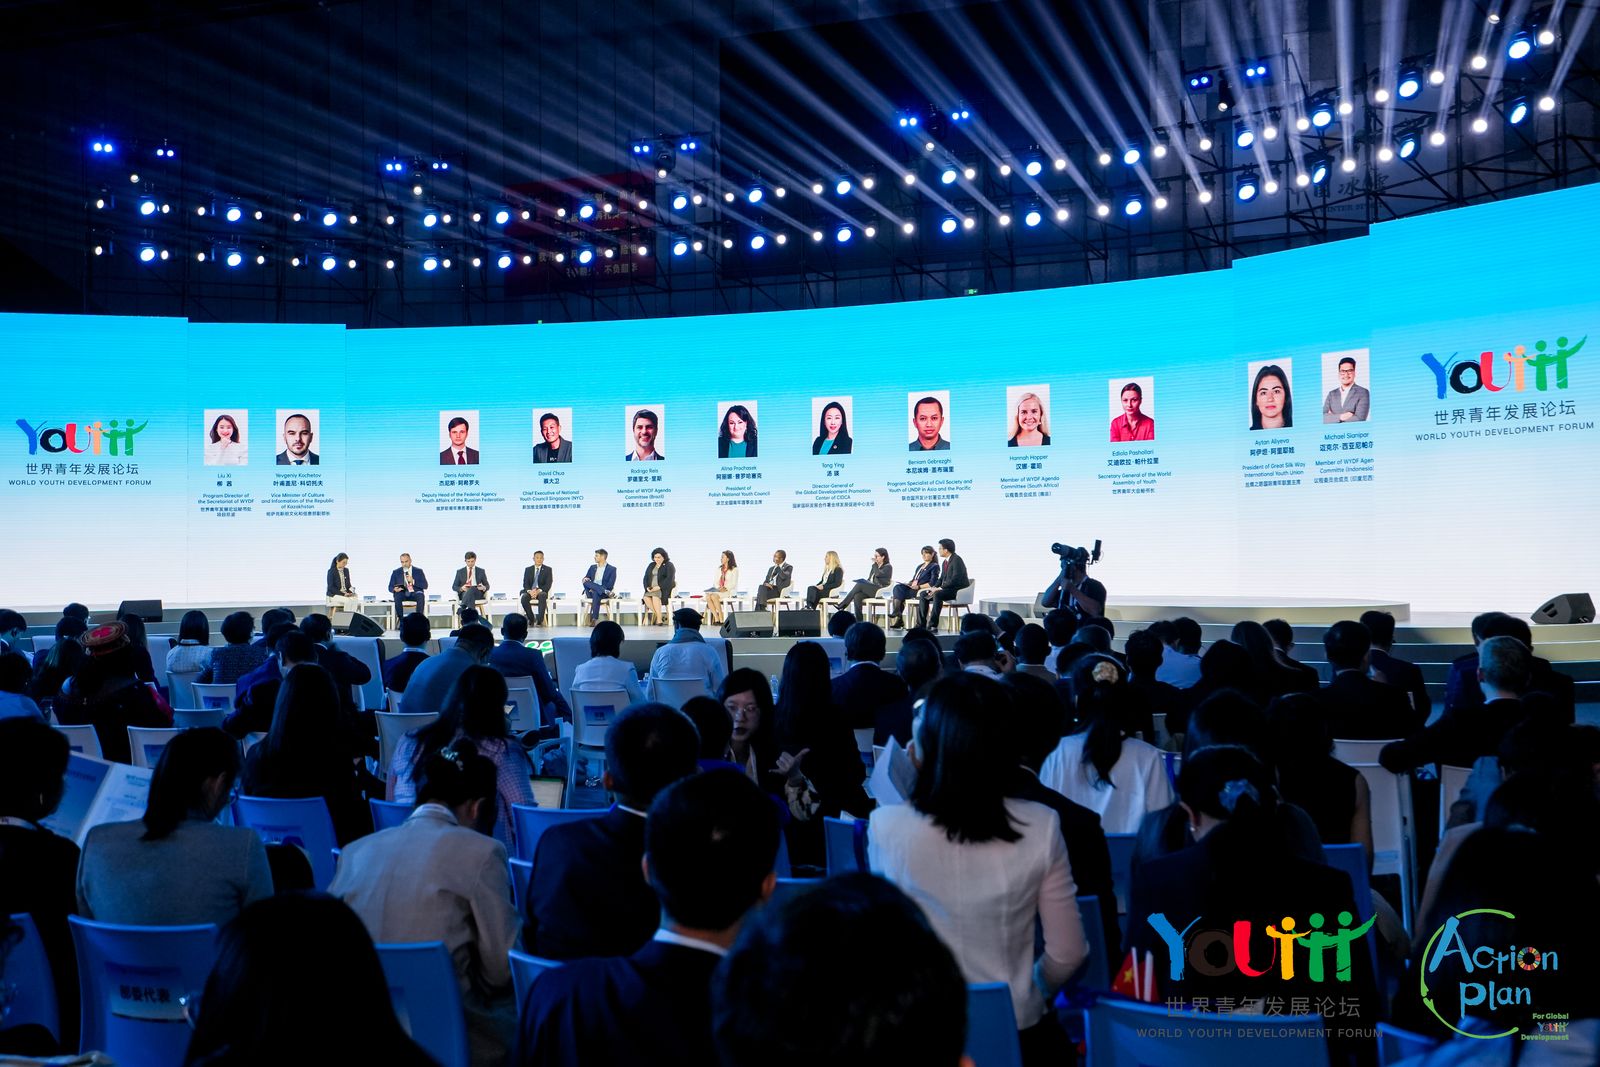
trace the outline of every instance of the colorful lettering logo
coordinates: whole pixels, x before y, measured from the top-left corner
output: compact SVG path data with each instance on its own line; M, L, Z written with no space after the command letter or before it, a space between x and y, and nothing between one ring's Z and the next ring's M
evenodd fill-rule
M1150 915L1148 920L1166 945L1169 955L1169 979L1182 981L1186 962L1202 975L1219 976L1238 971L1249 977L1262 977L1272 972L1275 962L1283 980L1295 978L1295 947L1297 943L1308 955L1306 974L1313 983L1326 980L1325 949L1334 948L1334 978L1342 983L1352 981L1351 946L1371 929L1374 918L1352 928L1353 917L1348 911L1337 914L1338 928L1331 932L1325 931L1325 916L1314 912L1308 916L1308 929L1300 929L1294 917L1285 916L1277 926L1267 925L1264 932L1274 942L1271 957L1258 967L1250 960L1251 922L1244 920L1233 922L1231 931L1216 929L1193 931L1197 918L1180 931L1161 912ZM1225 954L1222 963L1214 962L1208 953L1219 945Z
M148 426L148 421L135 424L133 419L120 420L112 419L106 424L99 420L82 424L70 422L62 426L51 426L43 422L38 427L19 417L15 422L27 437L29 455L35 455L41 450L50 454L64 453L101 455L103 451L112 456L133 456L135 452L134 437Z
M1454 959L1461 975L1446 983L1445 988L1455 993L1456 1020L1464 1019L1470 1006L1485 1009L1491 1013L1497 1008L1533 1005L1533 989L1517 983L1524 972L1559 971L1559 954L1552 950L1541 951L1533 946L1510 946L1503 950L1486 944L1470 947L1461 932L1461 920L1477 915L1491 915L1514 921L1513 913L1494 909L1483 908L1466 911L1450 917L1431 937L1423 954L1423 966L1419 977L1421 998L1428 1010L1442 1023L1458 1034L1479 1039L1498 1039L1518 1033L1519 1026L1514 1025L1498 1033L1473 1033L1460 1029L1439 1012L1430 980L1449 961ZM1482 981L1490 974L1503 979Z
M1570 346L1568 337L1558 337L1553 351L1543 339L1534 343L1532 356L1522 344L1501 355L1510 368L1508 378L1497 382L1495 352L1485 350L1475 358L1454 354L1443 363L1432 353L1424 353L1420 359L1435 374L1437 399L1445 399L1448 390L1460 394L1471 394L1479 391L1498 392L1510 387L1514 392L1524 392L1528 387L1527 371L1533 370L1533 390L1543 392L1549 389L1553 371L1554 389L1564 390L1569 387L1568 360L1583 348L1586 336Z

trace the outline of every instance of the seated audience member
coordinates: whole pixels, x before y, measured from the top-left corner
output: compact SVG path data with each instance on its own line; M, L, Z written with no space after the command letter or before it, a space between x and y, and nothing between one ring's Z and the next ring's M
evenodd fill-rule
M502 625L502 642L489 654L488 665L507 678L532 677L535 696L539 703L542 723L551 723L557 718L571 718L571 711L551 677L542 652L527 646L528 626L526 616L514 612L507 615Z
M1017 673L1004 679L1012 697L1008 720L1018 764L1006 795L1043 804L1056 812L1078 897L1098 896L1107 947L1113 952L1120 943L1111 862L1099 815L1046 786L1039 779L1039 769L1058 744L1067 712L1057 689L1043 678Z
M0 655L15 653L22 654L31 667L31 655L21 647L27 635L28 623L24 616L12 609L0 608Z
M320 651L310 637L297 629L280 624L272 655L256 670L240 678L235 689L238 693L233 710L224 719L223 728L238 739L252 733L264 733L270 730L283 679L296 666L317 664Z
M225 617L220 628L225 644L211 648L206 667L196 681L209 684L235 684L240 678L261 666L268 659L269 651L264 647L251 644L255 620L247 611L236 611Z
M75 883L80 855L76 843L43 827L40 822L55 812L63 797L70 752L66 737L37 719L13 718L0 720L0 917L25 913L32 916L50 962L60 1015L62 1051L77 1050L78 992L75 952L66 917L76 912ZM0 661L22 657L7 652Z
M1168 733L1181 734L1187 731L1188 711L1217 693L1228 691L1247 699L1259 709L1261 704L1254 682L1253 663L1248 652L1241 646L1226 638L1213 643L1201 658L1201 677L1199 682L1183 691L1188 704L1168 719Z
M835 638L843 638L851 627L857 620L855 615L847 610L840 610L835 612L829 617L827 625L827 636Z
M1148 628L1166 644L1162 665L1157 674L1157 679L1181 689L1192 687L1200 681L1201 675L1200 651L1203 639L1201 627L1194 619L1181 617L1170 622L1158 622Z
M1044 804L1006 797L1016 778L1015 748L1006 719L1007 692L998 682L965 673L936 683L921 710L914 739L919 766L909 803L880 807L870 815L868 865L916 900L955 956L968 982L1007 982L1027 1063L1062 1062L1071 1052L1064 1033L1048 1008L1049 1000L1087 957L1087 946L1075 899L1075 887L1057 815ZM1035 924L1042 930L1043 955L1035 958Z
M719 688L716 696L730 716L732 725L727 758L757 784L764 784L777 759L775 711L770 687L764 674L749 668L739 668L732 672Z
M1153 716L1159 714L1167 716L1166 723L1168 733L1172 733L1172 721L1175 716L1181 720L1184 709L1190 706L1183 692L1170 684L1157 679L1165 653L1165 646L1148 628L1131 632L1125 643L1125 656L1129 671L1128 684L1136 707L1140 709L1139 722L1150 717L1149 733L1143 733L1143 739L1154 744L1156 731ZM1135 727L1142 732L1143 725Z
M801 641L791 646L785 657L774 715L774 740L778 754L774 766L761 768L764 788L785 800L792 816L786 831L791 858L796 865L824 866L823 818L847 812L858 818L866 818L873 804L864 791L865 769L849 723L833 703L828 658L820 643Z
M1374 678L1400 688L1408 693L1412 707L1420 711L1425 723L1432 715L1432 702L1419 667L1392 654L1396 623L1393 615L1388 612L1372 610L1362 613L1359 620L1368 630L1372 644L1369 656L1370 669Z
M1172 979L1169 966L1172 940L1182 941L1179 931L1192 922L1198 930L1237 930L1236 923L1247 923L1248 959L1261 968L1280 948L1266 930L1283 928L1286 915L1306 923L1311 912L1330 917L1357 913L1350 878L1342 871L1296 857L1284 841L1281 821L1273 815L1278 801L1269 770L1246 749L1221 745L1199 751L1184 762L1178 781L1180 800L1198 843L1177 853L1155 859L1134 869L1127 929L1130 946L1141 954L1151 953L1159 996L1187 1002L1220 996L1261 997L1260 979L1247 977L1242 968L1183 968L1181 979ZM1341 979L1349 966L1349 984L1339 982L1366 1027L1373 1024L1376 990L1369 953L1358 946L1328 963ZM1326 991L1326 983L1312 981L1306 969L1295 968L1294 978L1275 977L1271 995L1315 997ZM1348 1055L1350 1042L1334 1043Z
M90 616L90 612L86 605L76 602L71 602L64 606L61 613L63 619L71 619L87 623Z
M147 629L143 617L133 613L125 613L117 619L123 624L134 662L134 673L140 682L164 688L166 683L164 677L158 679L149 649L149 641Z
M435 754L465 738L479 755L490 760L496 770L495 818L488 830L510 854L514 849L513 805L537 805L531 787L532 765L522 744L510 734L506 714L507 690L504 676L490 667L470 667L459 677L440 718L403 736L396 745L388 775L389 799L409 804L418 803L420 781ZM519 614L511 617L526 622Z
M135 659L121 623L114 623L91 630L85 635L84 642L88 655L72 678L68 693L55 701L55 715L58 722L64 724L91 724L95 727L104 758L116 762L131 762L127 727L171 727L170 717L162 710L149 686L139 681L135 674Z
M300 624L300 628L318 647L317 663L330 673L338 687L340 702L346 714L361 719L369 737L376 737L376 724L370 711L366 711L359 706L353 688L365 685L372 679L371 667L336 646L331 617L321 613L307 614ZM376 749L372 748L367 754L376 755Z
M61 636L62 625L58 624L56 641L47 652L34 658L32 679L29 688L29 695L42 707L53 702L61 693L62 687L78 670L89 656L81 641L84 632L83 625L79 620L63 620L63 623L70 623L68 636Z
M857 622L844 635L847 668L831 681L831 696L840 713L859 738L862 731L870 730L873 744L884 744L892 736L903 744L909 739L911 719L910 694L905 681L896 674L884 670L879 666L886 654L886 636L880 627L870 622Z
M733 728L732 717L728 710L712 696L696 696L686 701L681 709L682 713L694 723L700 739L698 762L702 772L720 768L742 770L727 759Z
M451 631L449 636L459 636L462 628L478 623L483 622L481 614L475 607L461 607L457 613L458 628Z
M1235 624L1230 632L1230 640L1244 649L1250 657L1254 684L1252 694L1263 707L1274 698L1293 692L1316 692L1320 687L1319 681L1312 675L1280 665L1272 639L1262 624L1251 620L1241 620Z
M218 728L196 728L177 733L162 751L152 775L145 814L141 820L101 824L91 829L85 839L77 879L78 914L103 922L136 925L179 925L230 922L249 903L273 894L266 851L255 830L216 824L215 817L228 805L239 768L238 743Z
M1498 787L1513 776L1524 773L1586 774L1596 782L1596 795L1600 794L1600 727L1588 725L1560 725L1535 716L1525 718L1506 733L1494 755L1481 757L1473 764L1473 770L1457 797L1447 799L1449 828L1483 821L1488 801Z
M1026 623L1014 636L1011 649L1018 662L1018 667L1044 667L1048 670L1046 662L1050 652L1050 643L1047 631L1038 623Z
M403 693L414 671L429 655L425 647L431 638L431 628L426 615L420 612L411 612L402 617L399 629L399 634L403 647L399 654L382 664L383 679L386 690Z
M896 673L906 685L912 701L921 697L928 687L944 673L943 653L936 641L909 639L903 637L896 658ZM894 734L903 746L909 739L909 723L905 723L906 737Z
M25 718L44 722L44 717L40 708L27 693L32 674L30 665L20 652L7 652L0 655L0 720L11 718Z
M1123 668L1108 657L1093 654L1074 666L1074 681L1076 732L1063 738L1043 764L1039 779L1047 787L1098 813L1105 833L1135 833L1145 812L1167 807L1173 797L1161 751L1147 743L1128 736L1131 696L1126 685Z
M723 1067L865 1067L894 1064L924 1067L972 1067L964 1052L967 1024L966 982L949 949L931 929L923 911L895 886L868 874L853 873L831 878L819 890L798 895L781 906L757 909L713 978L712 1017L714 1039Z
M1316 668L1294 659L1291 654L1295 645L1293 627L1284 619L1271 619L1262 624L1273 644L1273 657L1278 666L1298 673L1305 678L1309 688L1303 687L1294 691L1313 692L1321 686L1321 680Z
M1046 632L1050 647L1044 662L1053 669L1061 652L1070 645L1080 624L1076 614L1067 610L1058 608L1050 611L1044 616L1041 623Z
M347 843L329 892L351 906L376 943L443 942L454 962L465 1008L473 1064L502 1064L514 1040L516 1007L511 991L508 951L515 947L520 924L511 896L505 847L490 834L497 821L497 773L493 762L474 753L471 743L460 739L429 754L417 775L417 808L402 825Z
M165 671L170 674L197 674L209 666L211 656L209 620L203 611L189 610L182 616L176 642L169 648L165 663Z
M1560 723L1575 722L1575 683L1572 677L1555 670L1548 660L1534 655L1525 694L1544 694L1550 702L1541 706L1541 715L1547 707L1554 720ZM1477 651L1454 660L1447 680L1445 702L1446 708L1484 703L1484 695L1476 680ZM1475 617L1471 626L1475 647L1493 636L1510 636L1520 641L1532 651L1533 647L1531 626L1524 620L1501 612L1490 612Z
M1370 789L1364 777L1354 768L1332 757L1332 739L1319 702L1313 694L1295 693L1274 700L1266 709L1265 763L1275 771L1280 799L1301 808L1312 820L1323 845L1360 843L1370 857L1373 851Z
M1477 680L1487 702L1448 706L1437 721L1406 738L1383 747L1378 760L1387 769L1400 774L1429 762L1469 768L1481 757L1496 754L1504 736L1528 714L1521 698L1530 679L1532 655L1528 648L1514 637L1489 637L1478 648Z
M1369 665L1370 635L1358 621L1346 620L1334 624L1324 633L1324 646L1334 676L1321 695L1332 736L1341 739L1380 739L1410 736L1424 725L1425 719L1420 712L1412 708L1405 692L1398 687L1372 680L1366 673Z
M691 679L704 683L706 693L714 692L728 673L722 649L711 646L700 633L703 618L697 610L685 607L677 609L671 616L674 627L673 637L653 654L646 686L651 689L657 679Z
M1003 649L1015 656L1016 652L1015 645L1017 636L1026 624L1022 616L1015 611L1003 610L994 616L994 624L997 641Z
M486 664L494 646L493 630L481 623L471 623L458 631L454 644L416 666L408 683L398 710L409 713L440 713L447 707L448 697L457 680L468 668Z
M582 960L542 972L527 995L516 1062L523 1065L562 1064L571 1067L648 1063L661 1067L702 1067L717 1062L711 1034L711 977L734 941L747 913L770 895L777 881L773 868L779 833L777 813L758 788L735 770L717 770L685 778L663 790L652 805L646 823L644 865L647 878L660 903L661 922L652 940L628 957Z
M537 872L528 889L524 943L530 954L563 961L590 956L627 956L641 949L659 925L659 902L641 872L647 809L660 791L676 780L697 773L698 739L691 722L679 712L663 704L647 703L626 708L607 730L604 787L617 796L617 804L605 815L552 826L540 837L532 864Z
M998 630L993 620L988 614L979 612L968 612L961 617L958 629L958 634L973 632L984 633L997 638Z
M978 674L993 680L1000 680L1014 661L1010 655L1001 651L994 637L986 631L970 631L960 635L956 642L954 653L961 670Z
M340 846L373 830L369 807L359 792L355 769L357 739L355 727L341 713L336 684L326 670L316 664L301 664L288 670L278 693L270 728L265 739L251 748L245 760L241 791L246 795L281 799L322 797L326 802Z
M294 625L296 621L295 613L290 609L281 607L264 610L261 619L262 636L255 643L270 650L274 645L271 636L275 628L283 624Z
M409 1038L396 1016L387 981L370 935L347 905L322 893L271 896L248 907L220 932L217 960L204 986L184 1067L259 1067L308 1061L308 1035L315 1035L314 1059L327 1063L379 1063L396 1067L433 1067L435 1061Z
M631 704L645 701L634 665L619 658L624 635L623 627L611 620L603 620L593 627L589 638L590 658L576 668L566 687L569 699L574 689L625 690Z

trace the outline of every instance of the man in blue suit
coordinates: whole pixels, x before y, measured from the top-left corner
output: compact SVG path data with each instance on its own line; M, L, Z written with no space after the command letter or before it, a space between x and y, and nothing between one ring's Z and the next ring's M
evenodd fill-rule
M770 895L777 881L772 867L780 833L776 808L754 783L731 768L692 775L666 789L652 805L645 828L644 870L660 904L661 922L652 939L630 956L581 960L544 971L531 985L522 1014L522 1031L515 1063L568 1065L646 1063L690 1067L716 1062L711 1023L711 975L734 941L747 912Z
M413 603L415 611L423 611L426 600L427 580L422 569L413 567L409 553L402 553L400 557L400 566L392 571L389 583L395 602L395 612L397 619L404 615L404 603L408 601Z
M607 563L608 554L603 548L594 553L594 563L586 572L582 587L583 595L589 598L591 603L590 618L591 625L598 623L599 608L601 600L610 596L616 582L616 568Z

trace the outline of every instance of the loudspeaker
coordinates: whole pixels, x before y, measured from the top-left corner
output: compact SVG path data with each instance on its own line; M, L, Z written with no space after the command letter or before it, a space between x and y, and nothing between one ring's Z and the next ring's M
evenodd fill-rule
M773 637L773 625L772 616L769 611L738 611L729 613L721 627L720 634L723 638L734 637Z
M814 610L780 610L778 614L778 637L820 637L822 633L819 613Z
M334 633L338 635L361 637L381 637L384 631L378 623L363 614L346 611L335 611L331 618Z
M1594 602L1588 593L1570 593L1556 596L1546 602L1532 613L1532 621L1537 624L1556 624L1589 623L1594 621L1595 615Z
M132 614L139 616L144 622L163 622L163 608L161 599L151 600L125 600L120 603L116 613L119 620L123 615Z

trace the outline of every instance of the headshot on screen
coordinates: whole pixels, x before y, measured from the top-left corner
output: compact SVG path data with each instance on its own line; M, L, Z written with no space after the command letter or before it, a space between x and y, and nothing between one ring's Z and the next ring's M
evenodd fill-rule
M203 418L205 429L203 443L203 461L205 466L245 466L248 462L247 435L248 412L241 408L235 409L205 409Z
M1249 365L1250 381L1249 399L1252 431L1273 430L1291 428L1293 424L1293 410L1290 380L1291 374L1291 361L1286 359L1275 363L1253 363Z
M533 446L532 459L535 464L572 462L571 421L572 411L570 407L555 408L534 408L533 413Z
M757 403L752 401L741 403L718 403L719 415L717 445L717 457L724 459L757 458L758 453L758 435L755 412Z
M816 435L812 443L812 454L822 456L850 454L853 450L853 442L850 432L852 397L819 397L812 399L813 418L817 428Z
M663 448L664 428L664 406L659 404L629 406L626 410L626 432L629 451L624 455L627 462L651 462L665 459Z
M1350 422L1365 422L1369 418L1371 397L1368 385L1368 349L1323 353L1323 386L1325 397L1322 409L1323 424L1334 424Z
M950 450L948 412L949 394L947 390L908 394L908 407L910 412L911 432L909 452Z
M478 442L478 411L445 411L440 413L441 435L440 465L477 465L480 461L480 453L476 446Z
M1048 408L1049 404L1049 387L1045 385L1029 386L1009 386L1006 392L1008 415L1007 445L1012 448L1049 446L1051 442Z
M1154 394L1154 377L1124 377L1111 379L1108 385L1110 397L1110 418L1109 443L1155 441Z
M275 458L276 465L301 466L311 466L320 465L320 456L316 449L317 433L321 414L316 409L277 409L276 421L280 434L280 449Z

